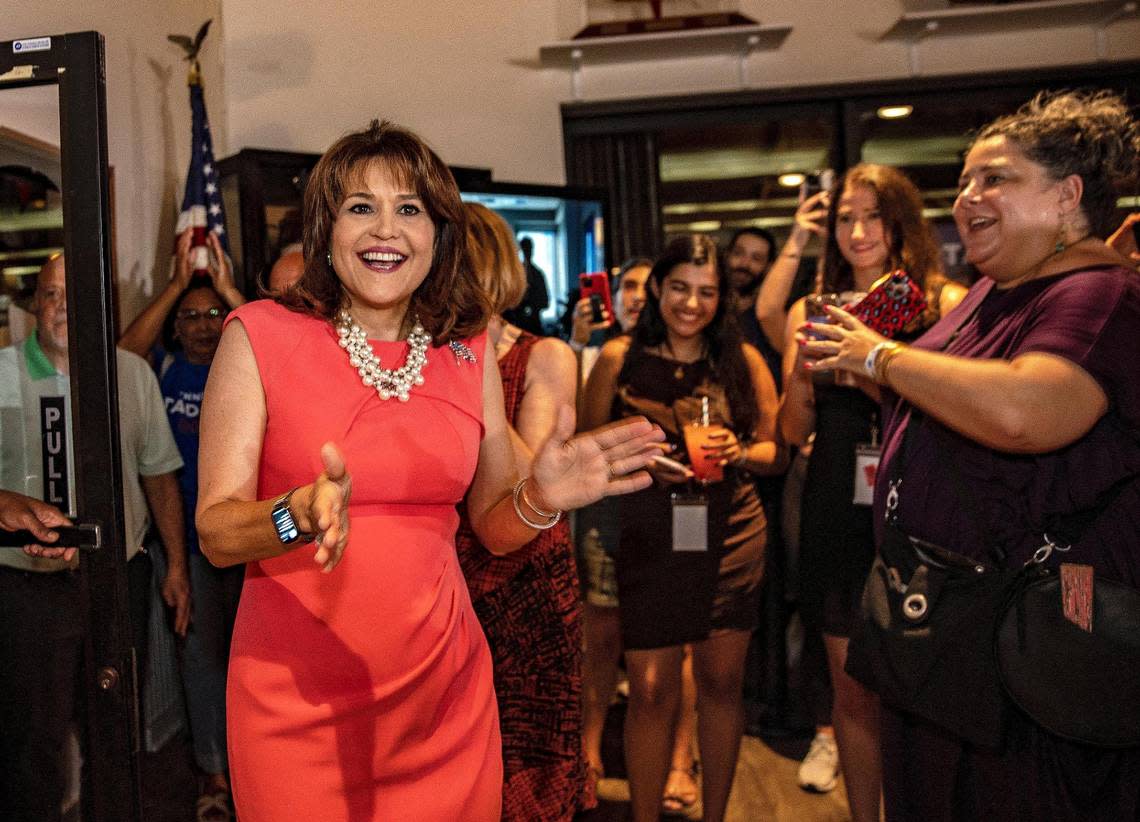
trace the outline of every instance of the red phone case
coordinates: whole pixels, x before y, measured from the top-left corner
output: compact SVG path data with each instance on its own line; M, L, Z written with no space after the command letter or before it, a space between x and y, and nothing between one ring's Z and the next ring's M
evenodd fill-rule
M927 309L927 303L922 288L901 269L889 273L876 282L867 295L850 309L850 313L874 331L891 339L905 329Z
M580 274L581 298L599 297L609 319L613 321L614 315L611 294L607 275L603 272Z

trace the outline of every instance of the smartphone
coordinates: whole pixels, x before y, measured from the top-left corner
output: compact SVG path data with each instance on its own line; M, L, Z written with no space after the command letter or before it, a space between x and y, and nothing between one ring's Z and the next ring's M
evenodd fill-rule
M834 172L830 169L826 169L821 171L805 174L805 179L800 188L800 203L821 191L831 190L834 180Z
M608 277L605 272L594 272L592 273L581 273L580 278L581 298L589 298L593 313L592 321L596 323L613 320L614 316L611 294Z

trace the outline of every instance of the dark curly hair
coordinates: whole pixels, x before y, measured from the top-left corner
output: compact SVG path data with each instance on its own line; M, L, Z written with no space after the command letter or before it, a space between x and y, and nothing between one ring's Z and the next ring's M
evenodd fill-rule
M409 313L416 315L436 345L473 335L484 328L491 313L488 298L468 264L466 252L466 219L458 188L449 168L417 135L390 122L373 120L367 128L344 136L325 152L312 170L304 194L303 223L304 273L293 288L275 298L287 308L332 320L345 303L347 294L328 260L333 223L346 194L373 163L381 163L402 184L408 185L422 200L436 228L431 269L411 298Z
M875 164L858 164L847 171L832 190L827 218L827 237L824 256L823 291L837 293L854 289L854 273L851 265L843 256L838 246L836 229L839 199L844 189L863 184L874 192L884 229L890 239L889 257L884 272L901 268L928 291L933 284L929 279L941 277L941 258L938 244L931 226L923 217L921 196L915 185L901 172L893 167Z
M1080 175L1084 187L1081 206L1092 234L1103 239L1115 229L1117 186L1135 179L1140 143L1140 129L1123 98L1114 91L1079 91L1041 92L1014 113L997 119L980 130L972 143L1001 136L1013 143L1031 160L1044 168L1053 180L1058 181L1072 174Z
M719 295L714 317L702 332L707 354L717 379L724 388L734 427L743 439L750 438L758 421L759 413L749 368L742 349L742 340L734 318L726 309L729 288L725 268L720 264L715 243L708 235L694 234L676 238L671 241L653 265L649 278L660 290L665 279L677 266L687 263L699 266L711 263L716 271ZM645 305L632 332L632 339L619 376L619 384L628 382L645 349L664 344L667 338L667 328L660 309L660 300L647 288Z

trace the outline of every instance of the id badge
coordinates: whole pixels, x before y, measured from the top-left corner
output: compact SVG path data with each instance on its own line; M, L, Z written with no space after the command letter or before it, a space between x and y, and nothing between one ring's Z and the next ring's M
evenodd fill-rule
M855 459L853 505L872 505L876 477L881 455L881 449L878 445L870 444L860 444L856 446Z
M672 510L672 540L674 552L706 552L708 548L708 500L703 494L692 494L675 492L671 494Z

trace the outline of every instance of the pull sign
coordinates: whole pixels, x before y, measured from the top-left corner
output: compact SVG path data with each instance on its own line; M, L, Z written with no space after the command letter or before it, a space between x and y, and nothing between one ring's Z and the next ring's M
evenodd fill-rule
M41 37L14 41L13 44L13 52L17 54L27 52L46 51L51 49L51 37Z
M42 396L40 402L41 442L43 489L44 500L60 508L65 511L69 510L69 456L67 452L67 438L65 409L66 399L60 396Z

